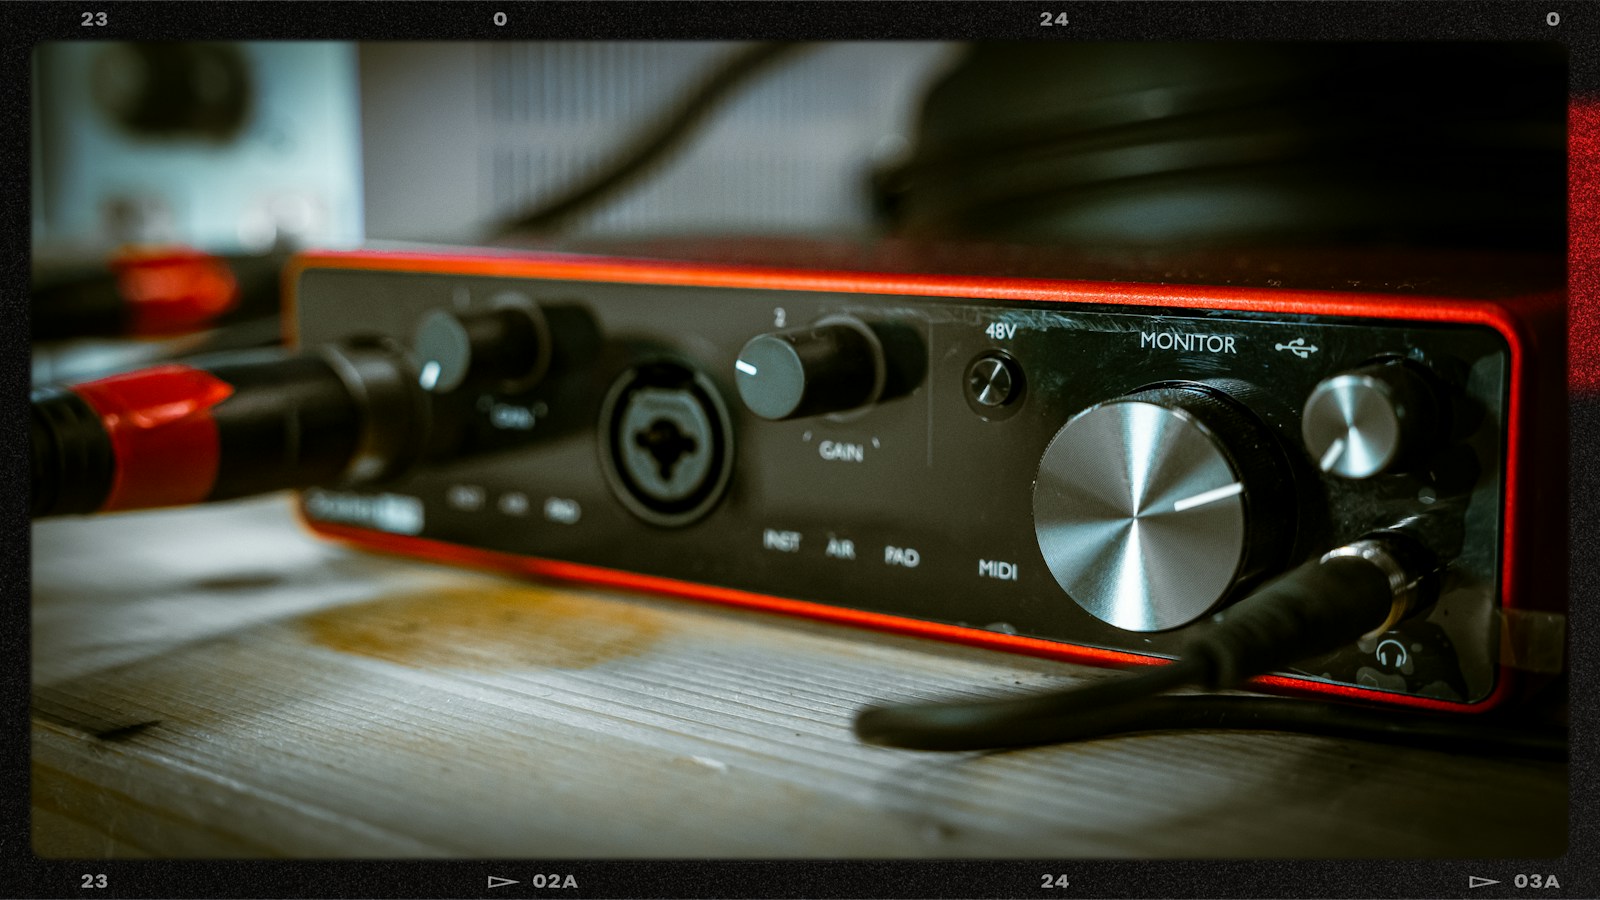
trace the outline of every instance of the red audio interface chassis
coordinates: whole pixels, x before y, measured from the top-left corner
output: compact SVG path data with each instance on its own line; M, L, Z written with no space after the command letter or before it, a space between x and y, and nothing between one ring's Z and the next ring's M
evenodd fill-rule
M1458 713L1488 710L1563 667L1567 527L1565 323L1561 277L1519 260L1341 257L1026 257L983 247L940 258L890 245L868 256L801 247L802 264L754 264L499 250L323 252L297 257L287 274L290 337L301 346L384 344L408 353L429 396L430 439L404 476L380 483L305 491L301 511L314 532L381 551L724 603L1076 662L1120 666L1175 657L1186 632L1271 577L1374 530L1419 521L1447 560L1434 603L1337 651L1252 682L1268 690ZM744 244L740 257L796 257L795 248Z

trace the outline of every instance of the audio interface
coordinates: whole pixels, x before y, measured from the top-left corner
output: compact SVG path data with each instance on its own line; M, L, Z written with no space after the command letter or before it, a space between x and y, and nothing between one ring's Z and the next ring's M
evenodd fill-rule
M1566 598L1565 361L1561 294L1484 278L1439 290L1433 281L1334 277L1309 287L1289 279L1097 278L1066 265L1050 278L755 266L490 250L308 253L288 273L292 338L302 347L383 347L406 359L425 395L425 432L399 476L304 491L301 512L314 531L381 550L711 600L1079 662L1124 666L1176 657L1187 633L1270 578L1379 529L1411 528L1443 565L1433 600L1342 648L1257 680L1270 690L1365 699L1433 710L1480 711L1511 697L1515 673L1560 671ZM397 451L358 447L379 468Z

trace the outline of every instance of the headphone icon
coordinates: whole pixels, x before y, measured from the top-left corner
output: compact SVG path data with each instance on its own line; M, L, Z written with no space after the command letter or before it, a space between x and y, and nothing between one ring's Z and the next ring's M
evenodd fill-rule
M1391 638L1383 641L1376 647L1375 656L1380 664L1397 668L1404 666L1408 660L1408 653L1403 644L1397 640ZM1386 648L1392 648L1392 654L1394 658L1392 662L1386 657Z

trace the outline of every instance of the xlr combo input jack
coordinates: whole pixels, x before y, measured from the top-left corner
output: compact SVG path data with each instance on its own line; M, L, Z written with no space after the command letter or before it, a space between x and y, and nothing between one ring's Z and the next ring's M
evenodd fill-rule
M675 361L660 360L632 367L619 377L603 402L599 424L601 469L616 498L633 514L651 524L671 527L691 524L707 515L721 499L731 478L733 455L732 425L728 410L715 384L703 373Z

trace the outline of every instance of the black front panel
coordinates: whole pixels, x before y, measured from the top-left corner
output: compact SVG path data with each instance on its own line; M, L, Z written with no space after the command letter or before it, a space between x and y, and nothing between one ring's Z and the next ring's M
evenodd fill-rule
M1075 644L1160 655L1176 654L1185 631L1125 632L1087 613L1052 578L1034 530L1034 484L1045 449L1068 421L1091 406L1159 384L1203 385L1250 419L1253 438L1236 438L1228 456L1238 467L1275 467L1275 474L1244 471L1255 542L1267 533L1275 548L1235 592L1312 555L1443 503L1456 504L1466 533L1442 598L1432 611L1362 645L1305 665L1304 677L1453 700L1478 701L1494 687L1508 352L1489 328L1306 316L789 291L585 283L405 273L311 270L298 285L298 330L303 345L375 336L410 342L426 312L440 308L465 317L510 303L533 303L549 323L552 362L538 386L512 393L503 381L480 381L436 397L433 460L404 479L375 488L313 490L306 499L311 517L509 553L580 563ZM1339 373L1402 359L1438 387L1439 415L1402 469L1358 481L1323 474L1302 442L1301 410L1319 382ZM877 402L843 411L771 422L748 411L737 382L741 350L757 335L805 329L839 315L867 324L881 341L885 369Z

